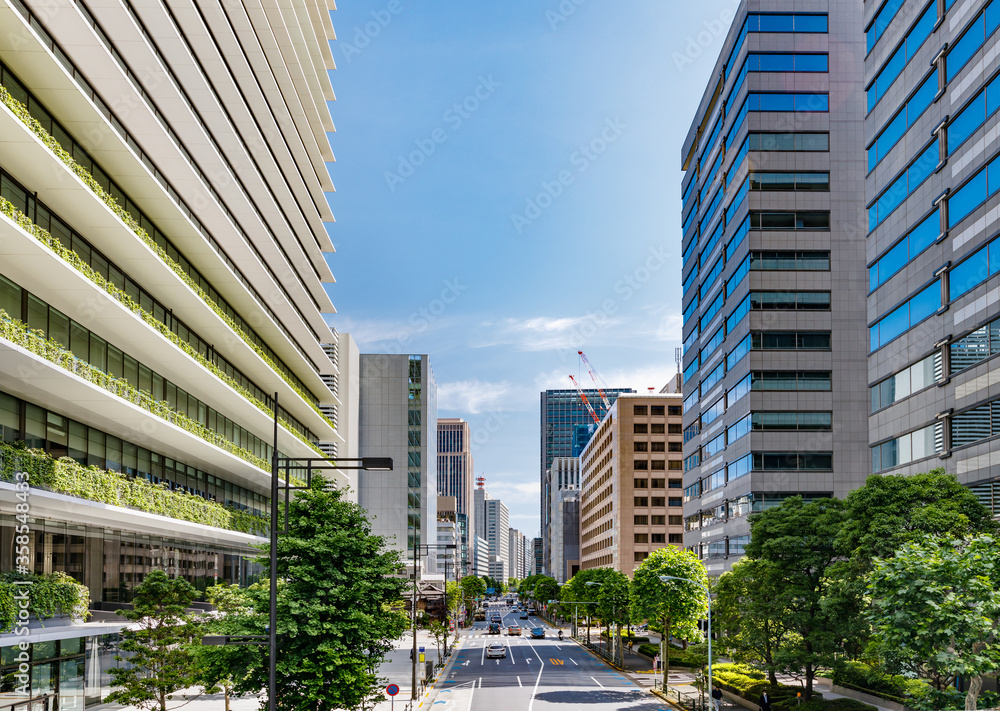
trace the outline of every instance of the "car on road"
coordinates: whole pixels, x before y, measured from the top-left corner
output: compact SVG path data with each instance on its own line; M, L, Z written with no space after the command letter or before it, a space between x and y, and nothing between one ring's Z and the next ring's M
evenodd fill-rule
M486 617L485 612L481 611L476 611L474 615L474 621L485 621Z
M490 622L498 624L502 623L502 617L498 615L495 615L491 617Z
M500 623L490 623L488 627L488 634L500 634L501 632Z
M545 638L545 632L544 628L539 627L531 629L531 638L536 639Z
M528 615L527 612L524 612L522 611L519 616L520 619L528 619Z
M520 636L521 634L521 628L515 625L512 625L507 628L507 635Z
M506 658L507 650L505 645L497 643L488 645L485 654L486 658Z
M537 613L535 609L534 608L530 608L527 610L527 614L530 615L536 615Z

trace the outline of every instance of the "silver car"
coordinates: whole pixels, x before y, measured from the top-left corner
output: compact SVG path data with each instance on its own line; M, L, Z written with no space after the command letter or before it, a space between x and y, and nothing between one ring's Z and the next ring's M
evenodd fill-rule
M494 643L489 645L488 644L485 654L486 658L505 658L507 653L506 645Z

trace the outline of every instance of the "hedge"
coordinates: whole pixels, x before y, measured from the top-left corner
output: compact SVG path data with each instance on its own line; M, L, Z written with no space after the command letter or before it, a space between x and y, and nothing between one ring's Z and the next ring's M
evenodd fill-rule
M89 592L86 587L64 573L60 572L45 575L9 572L0 574L0 633L7 633L13 631L19 607L15 605L15 594L28 592L28 612L40 621L60 614L67 614L76 619L85 620L89 614ZM15 585L15 582L30 583L29 585Z
M877 707L862 702L854 699L846 698L827 699L815 698L798 704L797 699L793 698L788 706L779 706L772 704L773 708L784 708L795 709L795 711L878 711Z
M754 703L758 703L762 691L767 690L774 708L786 708L796 704L798 700L797 696L801 688L787 685L771 686L764 673L746 665L727 663L713 665L712 676L714 684ZM814 692L814 698L821 699L821 695Z
M834 684L876 695L886 699L907 705L910 699L923 695L928 687L926 683L918 679L913 679L898 675L886 674L867 664L860 662L847 662L834 669L832 679Z
M668 663L670 667L702 668L707 665L707 656L692 653L675 647L670 647ZM638 648L639 653L652 659L661 652L658 644L640 644Z
M118 218L190 288L277 374L321 417L333 426L332 422L320 410L314 397L308 393L282 368L278 366L262 348L255 343L236 321L208 296L199 284L143 229L132 215L120 205L93 177L89 171L78 163L73 158L45 128L33 117L25 106L15 99L4 87L0 85L0 99L23 124L100 199L115 213ZM51 242L61 244L35 225L8 202L3 211L10 216L24 229L37 238L44 233L50 240L39 240L55 249ZM70 261L75 267L92 279L91 274L79 268L82 263L78 256L76 261ZM66 258L65 252L73 252L64 247L56 252ZM19 215L11 215L11 209Z
M263 536L269 528L269 519L242 510L234 509L189 493L170 490L166 484L154 484L142 479L131 479L118 472L100 469L95 466L84 466L67 457L56 460L41 450L21 448L0 442L0 480L12 482L18 472L27 472L29 485L80 498L165 516L209 526Z

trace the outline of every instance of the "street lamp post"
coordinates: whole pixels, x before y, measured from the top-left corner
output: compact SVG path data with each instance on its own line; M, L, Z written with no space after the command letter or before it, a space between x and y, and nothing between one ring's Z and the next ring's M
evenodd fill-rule
M712 634L711 595L708 586L695 579L664 575L658 577L663 582L670 580L675 580L691 582L699 586L705 591L708 608L708 689L709 698L711 701L713 688L712 675ZM663 639L669 634L669 630L664 630Z
M457 544L418 544L419 539L415 532L413 550L413 586L411 606L411 621L413 638L411 656L412 660L411 679L411 701L415 701L417 697L417 668L418 663L416 617L418 595L417 594L418 570L418 557L429 557L431 548L457 549ZM447 561L445 566L445 582L444 601L447 609Z
M283 468L285 475L280 487L284 489L285 499L285 528L287 529L289 497L291 491L310 488L312 472L320 469L341 470L393 471L393 459L378 457L346 458L335 459L326 457L295 458L278 456L278 393L274 393L273 403L273 435L271 483L270 568L270 599L268 641L269 654L268 671L268 711L276 711L277 611L277 553L279 510L279 467ZM292 470L305 471L306 486L292 486L288 478ZM343 462L357 462L358 464L344 465Z

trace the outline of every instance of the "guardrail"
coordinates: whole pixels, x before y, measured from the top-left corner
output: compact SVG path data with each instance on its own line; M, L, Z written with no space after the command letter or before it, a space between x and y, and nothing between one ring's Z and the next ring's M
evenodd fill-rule
M50 711L53 707L54 694L46 694L41 696L28 698L16 699L0 699L0 711Z
M706 700L702 700L702 696L700 692L685 692L676 687L669 686L663 687L661 678L654 681L654 690L672 703L682 708L692 711L709 711L710 707Z

